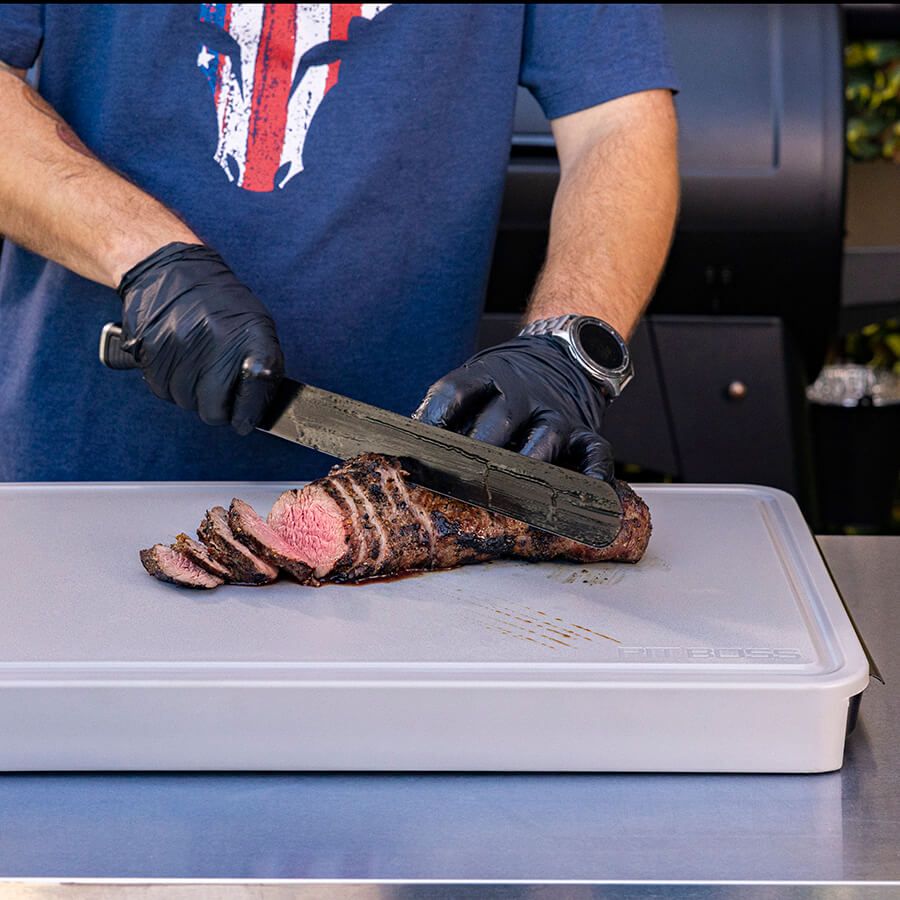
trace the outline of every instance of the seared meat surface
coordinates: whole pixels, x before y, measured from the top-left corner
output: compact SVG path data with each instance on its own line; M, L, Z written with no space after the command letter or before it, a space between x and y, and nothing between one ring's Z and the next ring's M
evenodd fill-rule
M227 514L221 506L209 511L198 532L211 557L230 572L226 580L255 584L273 581L281 568L303 584L344 583L409 572L448 568L505 556L533 561L564 560L585 563L613 560L637 563L649 543L651 527L649 509L628 485L618 481L613 485L623 504L623 528L613 544L600 550L535 529L523 523L407 484L398 461L375 454L366 454L333 468L328 475L300 489L286 491L278 498L265 520L245 502L235 498ZM202 568L203 562L184 550L188 546L181 535L173 548ZM145 568L158 578L161 567L157 564L154 571L145 561Z
M198 535L216 560L230 570L230 581L248 584L264 584L275 580L278 576L278 569L257 556L244 544L239 541L231 531L226 510L222 507L217 506L209 510L198 529Z

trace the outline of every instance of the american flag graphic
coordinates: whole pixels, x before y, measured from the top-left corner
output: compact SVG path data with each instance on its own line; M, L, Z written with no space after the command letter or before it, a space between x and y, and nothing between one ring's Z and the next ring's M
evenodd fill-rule
M358 16L370 20L392 4L265 4L203 3L199 20L220 30L217 38L202 46L196 63L205 70L215 103L219 137L215 158L232 182L246 190L265 193L282 187L303 169L303 147L310 124L325 95L339 80L340 59L303 66L300 60L315 46L326 42L346 40L351 19Z

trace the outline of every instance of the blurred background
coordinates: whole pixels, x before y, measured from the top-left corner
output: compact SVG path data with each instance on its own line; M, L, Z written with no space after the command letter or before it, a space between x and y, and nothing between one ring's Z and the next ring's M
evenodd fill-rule
M632 342L637 377L609 412L608 433L616 451L619 476L632 481L764 483L793 493L814 530L820 533L900 534L900 4L670 5L662 6L682 90L678 96L682 206L671 254L646 316ZM545 254L550 208L559 173L550 126L528 91L520 89L502 216L481 333L483 347L513 335Z

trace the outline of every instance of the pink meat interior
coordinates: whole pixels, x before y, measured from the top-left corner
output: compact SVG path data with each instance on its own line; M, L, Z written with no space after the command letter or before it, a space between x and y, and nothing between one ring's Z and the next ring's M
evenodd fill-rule
M240 514L243 529L251 532L255 538L285 558L293 560L298 558L303 562L310 564L308 560L299 552L297 547L290 543L258 514L252 507L242 501L234 499L231 507Z
M158 558L161 564L166 565L171 573L177 570L185 575L188 579L203 585L215 586L221 583L221 579L217 578L192 561L188 557L172 548L160 545L157 549Z
M347 536L344 518L338 505L321 488L311 486L299 492L287 491L277 500L267 518L268 525L309 565L315 569L316 576L320 577L328 572L347 550Z

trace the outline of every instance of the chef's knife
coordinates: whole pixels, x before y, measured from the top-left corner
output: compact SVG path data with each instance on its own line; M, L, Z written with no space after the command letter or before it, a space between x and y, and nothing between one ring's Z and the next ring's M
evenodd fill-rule
M601 549L614 541L622 525L622 505L612 486L602 481L342 396L284 377L258 428L263 431L344 460L370 451L400 458L410 481L438 493L513 518L552 533ZM109 322L101 333L100 360L111 369L137 368L136 360L121 347L121 326Z

